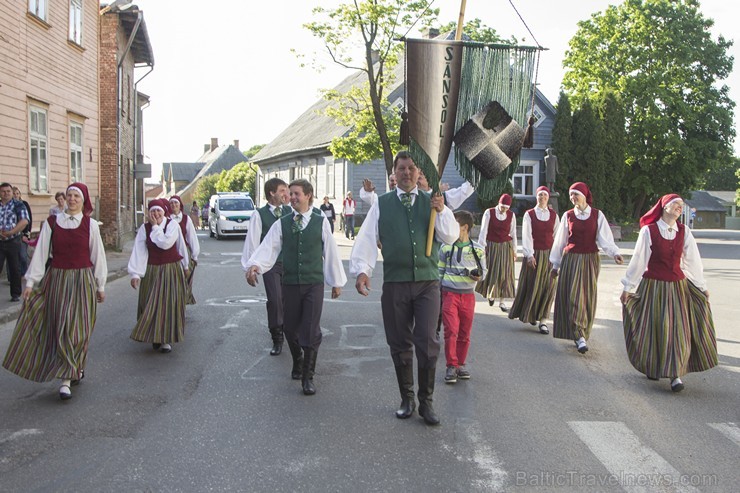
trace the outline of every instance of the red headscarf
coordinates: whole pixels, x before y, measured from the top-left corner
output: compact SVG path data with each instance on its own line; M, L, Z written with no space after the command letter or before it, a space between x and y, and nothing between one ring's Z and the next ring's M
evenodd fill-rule
M78 182L74 182L67 187L67 192L71 189L75 189L79 191L83 197L83 207L82 211L84 215L89 217L92 214L93 208L89 195L88 187L84 183Z
M169 204L169 202L173 200L177 200L179 202L180 206L180 210L183 215L185 215L185 207L179 195L172 195L168 201L168 206Z
M682 200L680 196L676 194L667 194L660 198L654 206L645 214L640 219L640 228L656 222L661 218L663 210L668 204L676 200Z
M538 195L541 192L545 192L549 197L551 194L549 188L545 186L541 186L536 189L536 194L534 195Z
M498 204L501 205L509 206L510 207L512 203L512 198L509 194L503 193L500 197Z
M569 193L572 191L576 191L582 194L586 199L587 204L591 207L593 200L590 190L586 184L582 182L576 182L571 185L569 189Z
M165 217L169 217L170 211L169 200L162 198L158 199L154 199L149 202L148 207L148 211L155 207L159 207L163 210Z

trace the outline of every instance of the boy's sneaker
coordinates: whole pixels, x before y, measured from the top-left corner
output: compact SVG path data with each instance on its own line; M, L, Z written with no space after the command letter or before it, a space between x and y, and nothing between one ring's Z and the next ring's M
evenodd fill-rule
M460 366L457 370L457 375L459 379L466 380L471 378L471 375L469 370L463 365L464 366Z
M453 384L457 382L458 375L458 371L456 367L454 366L448 366L446 372L445 379L445 383L449 384Z

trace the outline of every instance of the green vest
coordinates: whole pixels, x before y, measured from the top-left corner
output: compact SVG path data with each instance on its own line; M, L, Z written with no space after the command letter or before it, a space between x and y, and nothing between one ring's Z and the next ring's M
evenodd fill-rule
M410 282L439 280L438 264L438 254L440 243L435 240L432 249L432 254L429 258L425 254L428 228L431 211L431 203L430 196L424 193L418 193L410 212L400 201L395 190L378 197L379 216L378 227L379 238L384 262L384 282Z
M278 219L270 209L270 204L265 205L256 211L260 214L262 229L260 239L260 244L262 242L272 226ZM292 211L291 207L282 205L282 216L291 215ZM276 263L282 263L282 253L277 257Z
M281 218L282 236L282 251L284 272L283 277L283 284L290 285L324 283L323 266L323 245L322 230L324 217L312 210L311 218L306 227L300 232L293 232L294 213Z

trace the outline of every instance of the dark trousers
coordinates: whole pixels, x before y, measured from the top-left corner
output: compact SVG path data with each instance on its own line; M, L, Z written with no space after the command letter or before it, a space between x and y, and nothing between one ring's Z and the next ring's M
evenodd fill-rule
M346 215L345 218L345 234L346 238L350 239L350 236L353 240L355 235L354 230L354 216L352 215Z
M14 238L4 241L0 241L0 265L4 265L7 259L8 277L10 284L10 291L11 297L18 297L22 294L21 280L20 263L19 258L21 246L21 242L20 235Z
M436 329L440 306L440 294L439 281L421 281L419 282L384 282L381 298L381 307L387 342L390 348L391 355L395 366L412 366L415 349L419 369L435 368L440 349L440 343Z
M329 219L329 222L332 234L334 233L334 225L335 219L331 218L333 219Z
M283 275L283 266L281 262L276 262L272 269L263 274L263 279L267 300L266 306L267 312L268 328L273 329L283 326L283 313L284 309L283 304L282 281Z
M284 305L284 333L289 343L296 343L302 347L309 347L317 350L321 344L322 336L320 328L320 320L323 306L324 290L324 283L314 284L283 285L282 289Z

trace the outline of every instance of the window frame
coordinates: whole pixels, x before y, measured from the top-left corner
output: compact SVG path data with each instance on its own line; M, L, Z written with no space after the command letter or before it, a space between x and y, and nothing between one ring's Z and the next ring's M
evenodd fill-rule
M78 121L70 120L69 125L69 159L70 181L73 182L84 182L84 125ZM79 144L73 141L73 130L79 129ZM78 173L74 170L77 164ZM76 156L79 162L75 163L75 158Z
M82 47L83 14L83 0L69 0L69 23L68 40Z
M538 185L539 169L539 162L534 160L521 160L512 176L511 181L514 196L534 196ZM521 178L522 182L521 191L517 191L516 180ZM527 193L527 184L528 180L530 184L531 193ZM531 173L523 169L525 168L531 168ZM522 172L518 171L522 168Z
M37 18L47 23L48 11L48 0L28 0L28 12Z
M28 136L29 154L28 158L29 170L29 187L32 192L41 193L49 193L49 144L48 109L36 104L30 103L28 113ZM39 131L39 115L43 115L44 125L43 133ZM36 128L34 131L34 115L36 115ZM43 171L41 156L43 150ZM36 156L36 164L34 167L34 156Z

